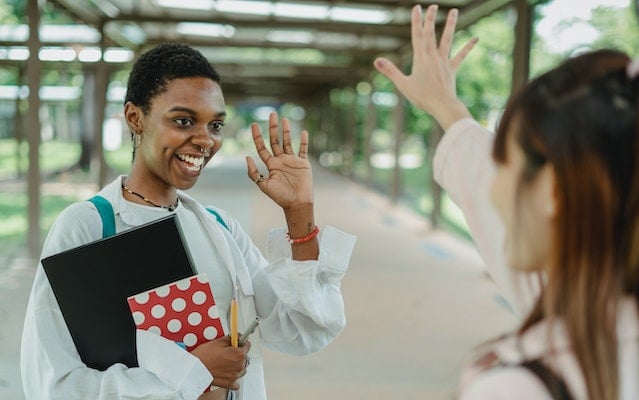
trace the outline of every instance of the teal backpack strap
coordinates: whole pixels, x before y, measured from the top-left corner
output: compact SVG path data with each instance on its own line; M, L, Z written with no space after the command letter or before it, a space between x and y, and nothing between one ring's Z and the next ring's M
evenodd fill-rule
M215 216L218 222L219 223L225 228L229 231L231 231L230 230L225 222L221 217L218 212L212 209L207 207L206 210L211 214Z
M97 195L89 199L95 206L100 215L102 222L103 229L102 230L104 238L114 235L116 233L115 228L115 221L114 212L111 204L108 200L101 196Z

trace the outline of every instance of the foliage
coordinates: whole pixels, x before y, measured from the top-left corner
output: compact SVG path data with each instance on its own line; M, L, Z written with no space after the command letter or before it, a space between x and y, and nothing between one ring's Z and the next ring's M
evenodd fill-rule
M510 92L510 84L512 72L512 61L511 56L514 43L513 31L516 18L510 10L505 10L493 14L483 19L457 35L456 42L460 48L471 38L476 37L480 40L467 57L458 72L457 88L459 97L463 100L473 116L479 120L484 122L489 118L491 111L502 109ZM456 50L452 49L454 55Z
M27 0L0 0L0 23L5 23L24 24L28 23L28 18L26 14L27 6ZM72 23L73 19L68 15L50 2L39 2L43 3L42 8L40 13L41 23L46 24L50 23L59 24ZM11 20L2 20L2 10L6 8L8 9L12 16Z
M592 49L603 48L614 48L626 52L632 57L639 55L639 22L630 5L627 9L619 9L604 7L599 7L593 10L592 17L589 23L600 32L600 36L591 46Z
M13 6L10 3L6 2L11 0L0 0L0 24L18 24L19 20L14 10Z

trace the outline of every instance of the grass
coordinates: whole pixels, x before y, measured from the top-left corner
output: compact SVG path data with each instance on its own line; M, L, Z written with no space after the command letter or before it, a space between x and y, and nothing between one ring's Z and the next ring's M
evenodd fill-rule
M26 245L26 235L28 226L27 215L27 195L24 193L10 193L2 192L0 195L0 219L2 222L0 225L0 254L4 257L12 257L23 254ZM71 203L79 199L75 197L60 195L50 195L42 197L41 210L41 235L43 239L47 232L62 209Z
M0 139L0 257L10 257L23 254L26 248L28 224L27 215L28 199L25 188L19 181L26 179L28 164L28 147L27 143L18 144L14 139ZM80 152L80 144L57 141L42 142L40 150L40 167L43 177L47 174L73 165L78 159ZM41 234L43 239L58 215L64 208L75 201L82 200L81 195L72 193L43 194L41 201ZM119 150L105 153L105 157L110 167L120 174L127 171L131 161L131 154L126 145ZM94 182L98 180L90 173L79 171L68 177L61 178L71 183Z
M28 145L25 141L19 144L14 139L0 139L0 179L5 179L14 178L27 173L28 167ZM80 145L64 142L52 141L42 143L40 150L40 169L43 171L54 171L63 168L72 164L78 159L80 152Z

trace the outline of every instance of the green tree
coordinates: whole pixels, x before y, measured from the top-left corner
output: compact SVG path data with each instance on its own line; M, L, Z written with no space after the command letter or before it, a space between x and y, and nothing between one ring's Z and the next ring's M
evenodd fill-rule
M512 69L512 51L514 43L513 31L516 18L513 12L509 10L503 10L482 19L458 35L457 42L460 47L472 37L476 37L480 40L463 63L458 73L458 93L475 118L483 122L487 121L493 110L498 110L502 108L510 92L510 88Z
M592 49L603 48L614 48L626 52L632 57L639 55L639 22L636 15L633 11L631 5L626 8L621 8L599 7L593 10L592 17L588 23L600 32L600 36L591 46Z
M15 15L14 10L11 4L7 3L7 0L0 0L0 24L6 25L13 24L17 24L19 21L17 16Z

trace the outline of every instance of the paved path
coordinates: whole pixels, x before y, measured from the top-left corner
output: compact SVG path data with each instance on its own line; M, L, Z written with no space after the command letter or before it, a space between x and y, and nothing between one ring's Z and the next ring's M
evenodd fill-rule
M322 352L303 358L267 352L265 356L267 389L271 400L326 399L370 400L403 398L450 399L454 392L460 365L473 346L513 326L516 322L481 269L481 261L471 243L440 230L431 230L425 220L405 208L391 205L386 198L329 172L316 167L316 219L320 226L329 224L357 235L358 239L350 267L342 286L349 323L342 335ZM228 158L207 169L191 194L205 204L215 204L230 211L253 236L255 242L263 248L267 231L270 227L283 224L283 214L247 179L243 159ZM33 262L23 259L16 259L0 267L0 400L22 400L18 366L19 342L24 310L33 273Z

